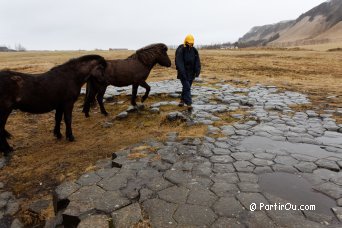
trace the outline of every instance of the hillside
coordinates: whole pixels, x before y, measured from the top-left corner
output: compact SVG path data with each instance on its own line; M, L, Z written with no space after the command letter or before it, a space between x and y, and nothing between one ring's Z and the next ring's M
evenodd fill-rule
M288 21L267 25L254 27L239 40L240 46L263 46L267 45L272 46L285 46L304 45L337 42L342 41L342 0L330 0L319 5L301 15L295 20Z

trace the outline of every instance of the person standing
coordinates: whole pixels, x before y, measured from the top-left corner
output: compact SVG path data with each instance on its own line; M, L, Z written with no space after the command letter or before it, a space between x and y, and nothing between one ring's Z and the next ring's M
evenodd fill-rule
M198 51L194 46L194 36L190 34L185 37L184 43L178 46L176 50L175 59L175 63L177 71L177 79L181 79L180 80L182 84L182 89L181 100L179 106L187 105L189 111L193 110L192 106L191 89L192 83L195 77L199 77L201 69L201 65Z

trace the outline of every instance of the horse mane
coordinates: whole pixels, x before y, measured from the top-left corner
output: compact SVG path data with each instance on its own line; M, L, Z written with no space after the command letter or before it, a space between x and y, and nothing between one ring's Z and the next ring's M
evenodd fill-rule
M101 56L100 55L96 55L92 54L93 55L85 55L77 58L73 58L62 64L56 66L50 69L50 71L51 71L67 67L69 67L73 66L82 62L85 62L95 60L99 61L105 68L107 64L107 63L105 59Z
M20 76L34 75L38 75L39 74L25 73L16 71L8 69L2 69L4 70L0 70L0 76L10 76L14 74Z
M137 59L147 66L152 66L154 63L155 65L156 56L158 56L162 54L163 50L167 50L167 46L165 44L161 43L157 43L155 44L151 44L142 48L138 49L134 54L128 57L128 59Z
M18 73L9 69L2 69L4 70L0 70L0 76L9 75L13 73Z

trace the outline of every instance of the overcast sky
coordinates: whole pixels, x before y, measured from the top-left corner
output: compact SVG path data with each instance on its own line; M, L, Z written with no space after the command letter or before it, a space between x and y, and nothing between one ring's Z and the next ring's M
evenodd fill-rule
M19 43L31 50L73 50L84 49L91 50L97 48L105 49L112 48L123 48L136 49L151 43L162 42L168 45L175 45L182 42L186 34L191 33L195 36L195 44L207 44L231 41L235 41L246 33L254 26L274 23L284 20L296 19L299 15L324 2L323 0L182 0L73 0L0 0L0 45L14 46Z

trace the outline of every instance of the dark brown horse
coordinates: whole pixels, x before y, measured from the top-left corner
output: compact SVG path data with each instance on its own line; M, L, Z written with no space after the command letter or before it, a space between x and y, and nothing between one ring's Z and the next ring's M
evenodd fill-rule
M11 136L5 129L6 122L10 114L13 109L18 109L24 112L39 114L56 110L55 115L55 121L54 134L59 140L62 136L60 130L60 125L63 115L66 126L66 138L73 142L74 138L71 127L73 106L79 95L82 85L87 81L89 77L93 77L100 81L104 80L104 72L107 64L103 57L96 55L86 55L69 61L61 65L55 67L46 73L34 75L10 71L0 71L0 150L6 155L14 149L9 145L6 139Z
M167 54L167 45L160 43L147 46L138 50L132 55L126 59L123 59L107 61L107 67L105 73L107 84L101 83L94 79L88 80L87 87L86 96L83 108L86 117L89 117L90 104L97 98L102 114L106 115L108 114L105 109L103 103L103 99L107 86L110 85L121 87L132 85L132 92L131 103L135 108L137 107L136 100L138 86L141 86L147 90L142 98L142 103L146 100L150 91L150 86L145 82L152 69L156 64L167 67L171 67L171 61Z

